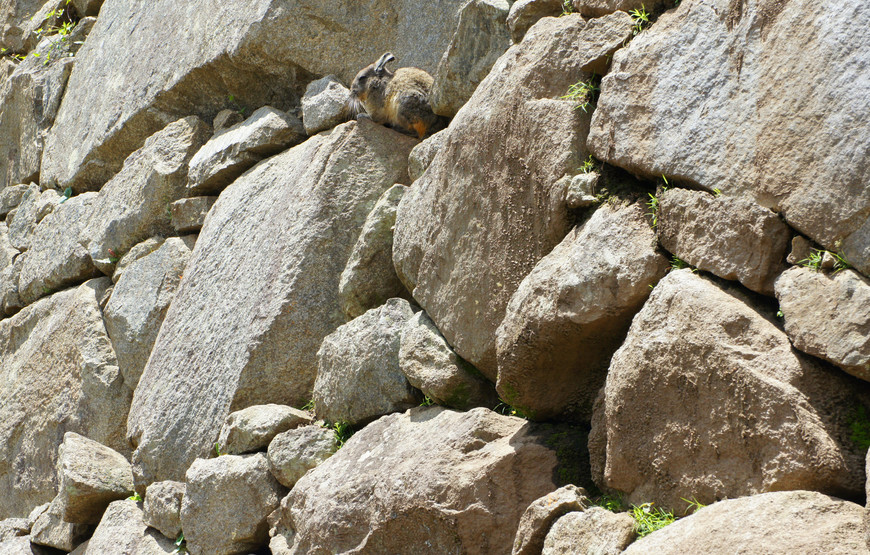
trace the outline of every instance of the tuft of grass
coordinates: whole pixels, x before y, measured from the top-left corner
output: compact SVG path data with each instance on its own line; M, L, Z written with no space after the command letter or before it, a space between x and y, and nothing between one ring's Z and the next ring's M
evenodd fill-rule
M683 514L688 516L690 509L692 514L707 506L701 503L693 496L691 500L684 498L680 499L688 504Z
M674 522L676 519L672 511L666 511L660 508L654 507L654 503L644 503L640 505L632 505L628 513L635 519L635 531L639 537L643 537Z
M586 113L590 108L593 109L596 105L600 88L601 78L593 73L591 77L586 81L580 81L570 86L566 94L560 97L560 99L579 102L575 109L581 109Z
M866 452L870 447L870 418L868 418L867 411L864 406L859 404L852 411L849 417L849 427L851 431L850 439L862 452Z
M428 395L424 395L424 399L423 400L420 404L419 406L426 407L436 404L434 400L430 397Z
M721 196L722 192L721 189L717 188L713 188L712 193L713 191L714 196Z
M649 16L650 18L650 13L646 11L644 4L640 7L629 11L629 14L635 22L633 28L633 34L635 36L645 29L650 23Z
M623 495L619 494L612 495L610 494L603 494L593 500L593 504L615 513L623 512L626 508Z
M221 452L220 444L217 442L214 443L214 448L216 456L219 457L225 454Z
M142 496L138 493L134 493L134 494L127 498L127 500L130 500L138 502L142 502L143 500Z
M590 154L588 157L579 168L580 172L585 174L590 173L598 169L599 165L599 161L597 160Z
M845 258L842 254L824 250L816 249L812 249L812 250L808 257L798 261L798 265L810 268L817 271L821 271L825 254L829 254L834 260L834 265L833 267L834 273L847 269L852 268L852 266Z
M350 439L355 432L347 421L340 421L332 424L329 428L333 430L335 440L339 449L345 445L346 441Z
M312 412L316 411L315 410L315 401L311 398L305 405L301 407L301 410Z
M562 14L560 15L567 15L573 13L574 13L574 9L572 0L563 0L562 5Z
M183 531L181 532L174 542L175 549L171 554L184 554L188 553L186 546L186 542Z
M657 219L657 215L659 207L659 200L656 196L651 193L648 193L650 200L646 203L649 211L645 215L650 216L651 220L651 227L656 229L658 220Z
M682 259L673 254L670 263L670 267L675 270L681 270L679 269L689 268L693 273L697 273L697 269Z

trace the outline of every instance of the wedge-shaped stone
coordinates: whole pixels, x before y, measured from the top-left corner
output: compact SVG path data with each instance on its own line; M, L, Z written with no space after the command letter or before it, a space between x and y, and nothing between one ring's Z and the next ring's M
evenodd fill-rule
M571 221L564 203L564 190L552 186L561 177L578 166L587 155L584 145L590 116L576 108L576 103L557 99L574 83L605 71L608 57L630 36L631 19L625 12L586 22L578 15L540 20L523 43L510 48L499 60L451 124L445 142L426 171L402 199L397 213L393 258L399 276L460 356L472 363L491 380L496 379L495 332L521 279L569 232Z
M343 311L349 320L358 317L370 309L379 307L391 298L409 296L397 275L392 260L393 230L395 223L397 206L408 187L396 184L384 193L368 216L340 279L339 286L339 294Z
M785 489L809 489L848 497L863 493L865 453L853 439L852 425L866 414L868 384L794 351L784 332L756 310L737 286L730 289L686 270L674 271L660 281L642 310L635 317L624 344L613 357L604 390L593 416L590 448L594 476L600 485L626 492L628 503L654 502L658 506L683 512L688 498L709 504L719 499Z
M68 552L74 549L90 536L94 529L92 525L67 523L63 520L62 511L57 497L35 520L31 532L31 541L35 544L62 550Z
M870 279L850 270L828 274L801 267L793 267L782 274L776 281L776 293L784 319L785 330L795 347L807 353L829 361L853 375L870 382Z
M283 405L270 404L253 406L232 413L228 416L220 434L218 442L221 453L232 454L240 454L263 450L268 446L275 436L290 429L311 423L313 419L310 414L304 411Z
M11 221L7 221L9 228L9 236L12 246L23 251L30 248L33 235L38 224L46 216L61 202L62 198L55 190L41 191L37 184L31 183L22 194L19 205L11 214Z
M156 529L168 538L176 540L181 532L180 512L186 487L184 483L171 481L155 482L147 487L143 508L144 512L143 519L148 526Z
M195 458L209 456L228 413L257 404L275 403L302 406L310 401L317 367L316 352L323 339L345 321L337 296L339 278L365 220L378 198L393 184L407 180L407 156L415 141L369 121L347 123L257 165L222 193L201 232L179 288L162 325L151 356L136 391L134 409L129 419L128 433L138 447L133 463L138 487L165 479L183 480L184 473Z
M187 484L181 511L181 523L189 552L194 555L228 555L238 553L248 553L268 544L268 533L267 516L278 507L287 490L277 482L270 472L265 454L256 454L238 456L228 455L210 459L198 459L187 472L186 479Z
M832 553L866 554L870 551L864 543L862 524L863 509L860 505L811 491L784 491L726 500L711 505L639 540L626 549L625 554L638 555L652 553L671 555L690 553L701 553L716 555L761 551L771 555L789 555L799 553Z
M516 555L536 555L541 552L547 533L554 521L566 513L573 511L583 511L590 507L591 503L585 490L569 484L536 500L526 509L521 518L511 554Z
M81 555L133 554L138 555L169 555L177 552L174 541L165 537L155 530L147 527L144 521L141 504L131 500L121 500L113 502L109 505L100 523L89 540L86 547Z
M420 403L422 397L409 383L399 366L399 353L402 330L405 324L414 314L409 303L402 299L391 299L382 306L371 310L341 327L325 338L318 352L318 372L314 387L315 415L331 423L346 422L353 426L364 424L385 414L403 411Z
M721 189L724 196L745 195L783 215L787 223L830 250L842 250L850 262L865 275L870 274L870 158L867 147L870 123L860 115L870 112L870 46L862 34L870 24L870 4L862 0L833 3L802 0L773 4L766 1L699 0L685 3L661 16L650 29L637 35L627 47L614 56L611 69L603 80L587 146L596 157L640 175L682 181L710 191ZM802 117L794 117L796 106Z
M333 75L329 75L309 84L301 101L304 127L307 134L312 135L335 126L346 121L347 111L347 104L351 92Z
M600 507L591 507L583 511L570 512L557 520L550 529L545 538L541 555L573 555L577 553L593 553L597 555L619 555L638 537L635 529L636 521L627 513L614 513Z
M42 219L33 232L30 249L20 255L21 262L18 286L18 291L22 304L27 305L42 297L61 289L100 275L87 251L78 241L78 237L95 208L97 193L86 193L69 199L55 207L52 212Z
M285 113L270 106L264 106L256 111L246 120L216 134L197 151L190 163L189 181L187 185L189 195L213 194L218 193L245 171L263 158L277 153L305 139L305 130L298 118Z
M201 228L209 211L217 200L217 196L200 196L189 198L181 199L171 204L171 216L172 224L176 231L180 233L191 233L198 232Z
M0 359L0 461L0 491L4 492L0 510L0 517L24 516L37 504L51 501L57 492L56 466L57 452L65 431L74 431L125 454L129 453L124 435L124 416L129 409L130 393L124 386L98 304L112 280L101 278L53 295L29 306L11 318L0 321L0 344L4 345Z
M670 189L662 194L658 204L657 217L657 236L664 248L690 265L729 280L738 280L750 290L773 296L773 281L785 268L785 259L790 243L792 233L788 226L774 213L747 199L712 195L704 192L681 189Z
M67 432L59 449L58 466L59 491L57 501L64 522L83 524L98 524L109 503L126 498L133 493L133 478L130 463L119 453L107 447L73 432Z
M170 204L184 196L190 160L207 139L210 128L201 120L192 116L171 123L146 141L144 146L132 154L125 160L123 169L102 188L88 224L80 236L80 241L84 244L97 267L108 275L112 275L119 258L137 244L154 235L171 235L174 231L171 221Z
M315 425L302 427L282 433L275 437L269 445L268 456L270 471L281 484L290 488L307 472L329 458L338 448L334 430Z
M235 2L148 0L104 3L91 36L77 55L63 103L47 142L41 173L43 183L95 190L119 171L125 158L169 122L193 114L210 121L219 110L228 107L255 109L268 104L285 111L298 104L305 86L313 77L332 74L348 84L359 70L377 60L384 52L391 51L403 66L419 67L433 73L454 31L459 9L467 0L376 0L372 2L347 2L343 0L253 0L240 4Z
M535 418L547 419L561 415L588 421L599 389L603 386L610 358L622 342L633 317L650 294L650 286L663 277L668 269L668 260L656 251L655 234L644 217L645 207L640 201L629 205L604 203L583 225L577 227L525 277L508 305L506 315L497 331L497 348L499 369L497 389L504 400Z
M282 503L280 523L288 528L293 553L440 553L509 554L522 513L534 500L558 488L557 476L574 481L580 476L561 472L560 462L582 463L582 455L561 442L583 441L581 430L559 426L544 426L479 408L464 413L430 406L383 417L356 433L337 453L301 478Z
M111 340L126 385L132 391L137 385L149 357L164 318L175 295L195 242L195 235L182 238L169 238L157 249L127 266L114 288L104 313L106 329Z

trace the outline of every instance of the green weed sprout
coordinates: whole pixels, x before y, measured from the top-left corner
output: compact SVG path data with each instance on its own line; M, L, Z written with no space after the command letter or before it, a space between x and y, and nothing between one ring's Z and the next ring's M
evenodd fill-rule
M640 505L632 505L629 512L635 521L635 530L639 537L643 537L674 522L676 519L672 511L666 511L660 508L654 507L654 503L644 503Z

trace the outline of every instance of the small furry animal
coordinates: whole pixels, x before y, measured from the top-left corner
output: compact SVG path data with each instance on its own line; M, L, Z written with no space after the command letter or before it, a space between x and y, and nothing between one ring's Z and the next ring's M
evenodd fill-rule
M374 63L361 70L353 80L348 108L351 118L366 112L375 123L385 124L401 132L423 139L427 134L443 128L443 119L434 114L429 103L429 95L433 81L432 76L419 68L400 68L391 73L385 66L396 58L390 52L384 54Z

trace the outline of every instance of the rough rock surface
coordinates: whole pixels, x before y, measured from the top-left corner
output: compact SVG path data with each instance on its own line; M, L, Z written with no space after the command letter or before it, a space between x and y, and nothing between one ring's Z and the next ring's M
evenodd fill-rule
M506 22L513 42L517 43L521 42L528 30L541 18L550 16L554 17L562 14L564 9L564 4L563 0L517 0L511 7Z
M657 216L657 230L658 238L663 247L692 266L730 280L738 280L749 289L772 296L774 279L785 269L784 262L791 238L791 231L777 215L747 199L712 195L704 192L681 189L671 189L660 195Z
M325 3L321 0L255 0L241 4L200 0L179 3L171 0L134 0L104 4L90 38L78 53L61 108L47 142L41 170L43 182L94 188L109 180L129 154L141 146L145 139L176 119L193 113L209 121L219 110L228 107L228 92L239 105L254 108L269 104L285 111L297 102L311 76L335 74L346 83L385 52L393 51L402 66L415 66L433 73L454 31L459 9L466 0L377 0L373 2ZM188 29L221 29L221 33L181 33L166 21L183 21Z
M502 416L481 407L463 414L436 406L385 416L356 433L336 454L300 479L282 504L281 522L290 529L293 554L350 552L383 553L509 553L521 515L531 502L560 486L553 481L558 465L556 450L546 446L558 428L539 426L517 418Z
M412 182L417 180L429 166L437 153L443 147L449 132L445 129L438 132L423 140L413 148L409 156L409 174Z
M577 227L525 277L508 305L506 315L497 331L498 377L497 388L502 399L533 417L544 419L564 415L588 421L599 389L603 386L610 358L622 342L633 317L650 294L650 287L665 275L669 267L667 259L656 251L655 234L644 215L646 207L640 201L629 205L605 203L583 224Z
M0 271L12 265L16 257L20 254L19 251L12 246L9 240L8 227L4 222L0 222Z
M133 263L158 249L166 239L161 236L156 236L147 239L131 248L127 253L122 256L115 266L115 270L112 276L113 283L117 283L127 268Z
M29 304L42 297L55 291L100 275L85 247L80 244L79 237L95 207L97 200L97 193L85 193L71 198L60 204L49 214L41 220L34 230L31 241L31 248L21 255L18 291L22 303Z
M782 274L776 281L776 293L784 319L785 330L795 347L807 353L829 361L857 377L870 382L870 279L848 269L831 274L827 274L802 267L793 267Z
M410 296L397 276L392 260L393 230L395 223L398 204L408 188L397 183L383 194L367 218L340 278L338 291L342 310L349 320L358 317L368 310L380 306L390 298Z
M28 519L18 518L11 518L0 521L0 542L3 542L13 538L29 535L31 528L31 524Z
M144 512L143 519L148 526L156 529L166 537L175 540L181 532L180 512L186 487L184 483L171 481L155 482L148 486L144 500L143 510Z
M713 555L757 552L761 546L764 553L774 555L788 555L798 553L846 553L865 554L870 552L864 542L862 525L863 509L860 505L811 491L783 491L721 501L705 508L641 539L627 548L626 554L657 554L703 553Z
M512 555L537 555L541 552L547 532L554 521L566 513L573 511L582 511L588 509L591 503L585 490L572 485L567 485L532 502L522 515L512 549Z
M718 499L784 489L810 489L847 497L864 491L864 453L852 439L851 422L865 409L867 384L794 351L785 334L755 309L737 286L730 289L686 270L673 271L659 282L643 309L636 316L623 346L613 356L600 405L595 408L590 439L593 476L600 485L626 492L628 503L654 502L661 507L684 510L686 497L707 504Z
M22 251L30 248L33 234L38 223L60 203L62 197L54 190L41 191L38 185L32 182L22 196L19 205L15 211L11 221L7 222L9 226L9 235L12 246Z
M486 76L496 61L512 45L506 22L507 16L511 6L509 0L472 0L460 9L457 28L433 76L434 80L429 98L433 111L437 114L448 117L453 117L472 95L475 89Z
M600 507L591 507L581 512L570 512L558 519L551 527L545 538L541 555L573 555L577 553L593 553L597 555L619 555L636 539L635 520L627 513L613 513Z
M5 218L8 213L17 207L18 207L24 194L28 190L28 185L24 184L17 184L13 185L9 185L0 189L0 216Z
M268 446L268 458L270 471L281 484L290 488L308 471L332 456L338 447L333 430L314 425L297 428L277 435Z
M351 92L332 74L309 83L301 102L304 128L307 134L312 135L335 126L345 121L346 108Z
M72 3L80 17L91 16L97 16L104 0L71 0Z
M268 527L265 518L279 506L280 501L286 491L269 472L266 454L258 453L250 455L236 456L230 455L209 459L198 459L186 473L187 488L182 503L181 522L189 552L194 555L218 555L248 552L268 544Z
M4 0L0 5L0 46L19 53L25 49L25 40L30 38L25 30L30 18L36 15L46 0Z
M402 299L391 299L382 306L369 311L341 327L325 338L318 352L318 372L314 387L315 410L317 417L332 423L346 422L353 426L366 423L389 412L403 411L420 403L420 395L409 383L399 367L399 349L403 326L414 314L409 303Z
M605 71L607 57L630 35L631 19L625 12L587 22L577 15L540 20L523 43L510 48L498 61L460 113L452 120L445 142L422 177L418 179L400 203L395 230L393 258L399 277L459 354L492 380L496 380L495 333L509 300L522 279L570 230L570 220L564 205L564 191L553 190L552 184L587 157L584 145L589 116L571 102L556 100L580 79Z
M190 161L189 181L187 186L189 195L212 194L218 193L248 169L264 158L282 151L304 139L305 131L299 119L270 106L265 106L253 112L248 119L216 134L204 145L196 153Z
M46 511L42 512L35 520L31 532L31 542L35 544L70 552L91 535L94 527L86 524L74 524L63 521L62 510L57 501L53 501Z
M352 121L259 164L222 193L201 232L177 294L165 318L152 355L137 388L127 430L138 447L133 463L138 486L165 479L183 480L184 472L195 458L209 455L228 413L254 404L277 403L301 406L310 400L318 363L315 355L322 339L344 322L336 294L340 275L367 215L383 192L396 183L407 179L407 156L415 141L377 124Z
M228 109L223 109L217 113L213 121L213 130L215 134L234 126L244 121L244 117L238 110Z
M399 367L412 386L418 389L439 404L462 410L466 410L478 406L492 407L497 403L497 397L492 383L487 380L471 365L456 354L450 347L435 325L424 311L419 311L402 328L399 355Z
M148 139L142 147L128 157L122 170L101 189L89 222L79 239L86 245L95 264L107 275L113 274L117 260L135 245L154 235L171 235L174 230L171 221L170 204L184 196L189 162L208 137L209 127L197 117L188 117L172 123Z
M788 224L830 250L842 250L850 262L865 275L870 273L870 157L867 153L867 122L861 115L870 112L870 57L861 30L870 25L870 3L852 0L835 4L804 0L786 2L701 0L685 3L661 16L649 30L641 33L613 58L612 68L602 81L600 95L587 146L597 158L635 173L656 178L662 175L711 191L717 187L729 195L746 195L782 214Z
M133 492L133 478L130 463L118 452L87 438L73 432L67 432L59 449L58 464L59 493L56 502L64 522L83 524L98 524L109 503L129 497Z
M180 233L187 233L198 232L201 228L209 211L217 200L217 196L200 196L189 198L181 199L172 203L170 208L172 224L176 231Z
M5 267L0 273L0 295L2 298L3 311L7 316L14 314L24 306L18 293L18 285L21 263L20 255L14 259L12 265Z
M108 278L89 281L77 288L66 290L34 303L11 318L0 321L0 409L0 491L5 492L0 508L0 517L23 517L37 504L52 501L57 491L56 471L57 451L65 431L74 431L123 453L129 453L124 436L124 416L129 408L130 394L124 386L110 342L105 330L98 302L111 282Z
M222 453L236 455L266 449L275 436L290 429L311 423L313 419L309 413L284 405L269 404L252 406L229 414L219 436L218 442Z
M649 12L656 11L663 6L670 7L679 4L670 0L572 0L573 9L585 17L599 17L613 12L619 10L627 12L637 9L645 10Z
M66 84L73 66L73 58L59 56L45 65L44 60L54 39L45 39L38 50L41 57L28 56L0 86L0 136L5 137L0 143L0 187L38 180L45 138L51 127L58 111ZM62 51L54 54L67 54Z
M113 502L109 505L100 523L89 540L87 546L82 555L107 555L111 554L150 555L168 555L176 552L174 541L163 536L155 530L149 529L143 519L141 504L131 500L122 500Z
M164 318L175 295L195 242L195 235L182 238L169 238L157 249L127 266L114 288L104 312L105 325L127 386L132 392L138 383L149 357Z

